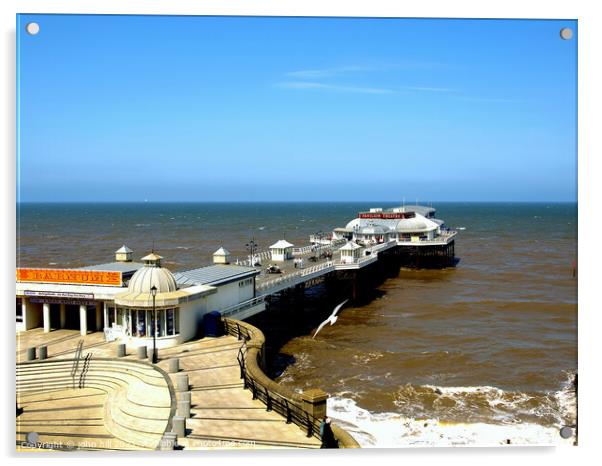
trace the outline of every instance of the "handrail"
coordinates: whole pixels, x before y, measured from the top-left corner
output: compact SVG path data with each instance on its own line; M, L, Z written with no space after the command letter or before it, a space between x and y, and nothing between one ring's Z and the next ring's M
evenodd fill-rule
M262 291L270 288L278 284L285 282L289 282L293 281L298 278L306 277L310 275L334 266L334 261L327 261L322 263L279 277L272 280L261 283L257 286L257 291Z
M261 295L242 302L238 304L230 306L220 311L220 314L224 317L229 316L235 313L255 306L265 301L265 296Z
M265 373L265 337L261 331L248 323L227 318L222 318L224 329L226 333L244 340L237 357L245 389L249 388L252 393L253 399L258 399L265 404L268 411L272 410L283 416L287 423L293 423L299 426L309 437L313 436L320 439L319 432L320 420L314 417L305 407L300 395L270 379ZM333 432L341 448L359 448L357 441L348 433L337 425L332 425Z
M92 356L92 353L87 353L84 359L84 363L82 369L79 379L79 388L85 388L85 380L86 374L89 369L90 364Z
M73 363L70 375L72 379L73 384L73 388L77 388L75 386L75 377L77 373L83 347L83 339L80 339L77 346L74 354Z

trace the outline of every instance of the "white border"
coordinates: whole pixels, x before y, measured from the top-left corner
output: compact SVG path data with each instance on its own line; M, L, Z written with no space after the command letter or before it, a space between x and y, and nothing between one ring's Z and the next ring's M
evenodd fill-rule
M602 261L597 239L602 238L596 224L602 183L597 179L600 173L601 135L599 110L601 103L599 87L602 79L599 56L602 43L602 26L593 1L539 1L511 0L491 2L472 0L448 0L413 2L374 0L300 0L218 0L204 1L182 0L110 0L80 1L6 0L1 3L3 40L1 70L3 111L0 115L3 149L1 214L5 226L2 230L2 279L4 347L7 351L2 359L4 372L3 395L8 409L2 423L5 455L13 455L14 424L12 418L12 401L14 397L13 357L14 353L13 309L15 237L15 117L14 38L16 13L88 13L308 16L450 17L528 18L562 18L579 20L579 240L579 338L580 446L576 448L538 449L448 449L297 453L286 452L224 453L194 455L181 455L182 460L205 461L261 461L268 464L278 464L284 461L304 462L343 461L358 465L377 457L379 461L396 462L462 464L500 464L544 461L548 464L572 464L589 463L594 456L598 440L600 408L599 346L595 345L601 325L597 288L599 274L597 270ZM67 458L52 454L44 454L43 461L55 464L63 463ZM169 457L145 454L143 461L155 463L170 461ZM108 460L107 455L94 455L85 459L99 464ZM9 461L30 462L22 455L17 461L14 456ZM125 461L137 461L132 453Z

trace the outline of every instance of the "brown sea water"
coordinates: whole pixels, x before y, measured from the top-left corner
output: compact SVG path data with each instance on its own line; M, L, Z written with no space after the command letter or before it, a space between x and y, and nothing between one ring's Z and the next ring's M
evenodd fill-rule
M315 328L349 292L343 288L332 293L322 285L308 290L303 300L294 305L284 302L252 320L268 334L273 373L280 382L297 390L318 386L331 394L330 412L348 425L365 445L384 445L458 443L502 443L507 437L518 443L556 443L558 426L574 423L575 403L571 383L577 368L577 280L571 272L577 245L577 210L575 204L437 203L438 215L450 227L461 227L456 242L457 267L440 270L400 270L357 301L346 304L334 326L327 326L313 339ZM113 251L125 243L141 258L153 245L165 259L165 265L175 271L209 263L211 253L222 245L241 258L251 234L263 248L283 237L296 244L307 243L307 235L345 225L360 210L377 204L314 204L24 204L20 205L18 260L22 266L71 267L111 261Z

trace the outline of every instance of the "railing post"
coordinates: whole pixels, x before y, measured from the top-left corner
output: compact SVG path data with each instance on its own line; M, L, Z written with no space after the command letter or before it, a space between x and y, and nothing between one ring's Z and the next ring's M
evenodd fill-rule
M257 399L257 389L254 382L251 377L250 381L251 381L252 398L253 400Z
M292 413L289 405L288 400L285 399L286 411L286 423L289 424L292 422Z
M241 333L240 326L237 322L236 326L237 324L237 336L238 340L241 340Z
M265 393L266 391L266 411L272 411L272 400L271 398L268 390L266 386Z
M307 437L311 437L313 434L313 424L312 420L309 415L308 413L306 417L307 423Z

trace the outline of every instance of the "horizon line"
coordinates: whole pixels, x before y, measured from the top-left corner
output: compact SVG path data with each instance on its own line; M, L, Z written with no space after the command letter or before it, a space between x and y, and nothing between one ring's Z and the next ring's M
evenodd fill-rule
M177 204L213 203L218 204L234 203L247 204L254 203L277 204L314 203L376 203L398 203L401 205L418 205L427 206L428 204L455 203L573 203L577 204L579 200L505 200L444 200L420 201L417 203L411 201L383 200L286 200L282 201L268 200L155 200L151 201L143 200L85 200L81 201L75 200L59 200L47 201L35 200L17 201L16 204L87 204L93 203L98 204Z

